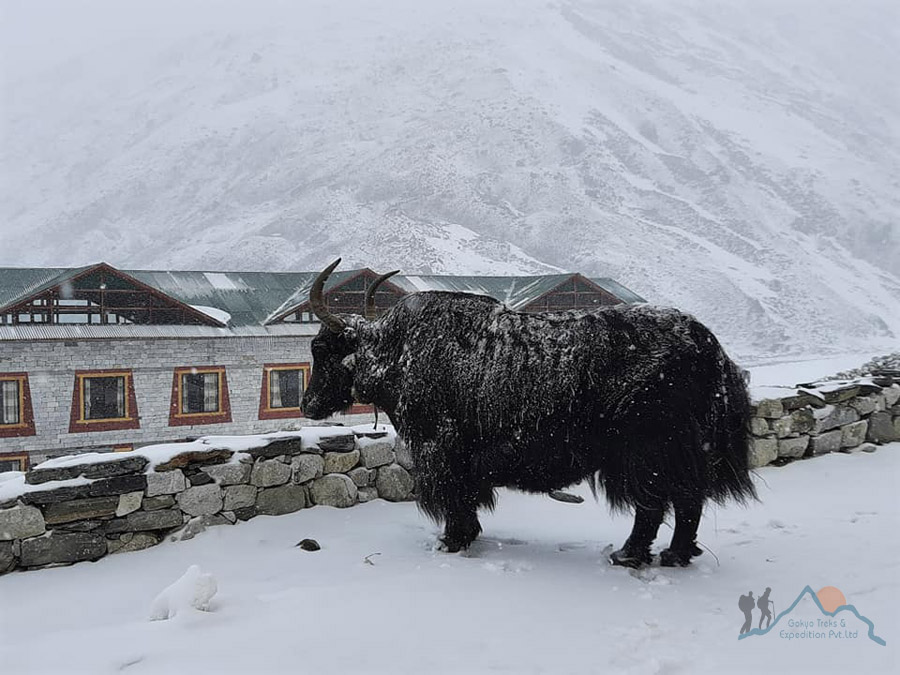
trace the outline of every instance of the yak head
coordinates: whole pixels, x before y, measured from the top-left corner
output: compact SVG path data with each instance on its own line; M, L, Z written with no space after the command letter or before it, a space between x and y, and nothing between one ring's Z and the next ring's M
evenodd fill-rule
M312 342L313 365L310 380L302 398L301 407L305 416L318 420L350 407L356 399L357 392L354 387L357 357L360 347L360 332L366 328L365 324L375 319L375 307L374 294L380 284L400 270L382 275L368 287L365 297L365 318L355 315L338 315L330 313L323 298L324 283L340 261L340 257L319 274L310 290L310 307L322 324L319 332Z

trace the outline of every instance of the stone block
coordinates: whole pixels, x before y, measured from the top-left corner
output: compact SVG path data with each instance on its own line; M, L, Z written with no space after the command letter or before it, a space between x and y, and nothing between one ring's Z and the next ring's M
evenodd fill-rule
M763 399L756 404L756 417L771 419L777 419L782 417L784 413L784 409L780 400L776 399Z
M84 474L85 478L95 479L139 473L143 471L148 462L147 458L139 456L118 456L114 453L109 453L111 460L99 462L80 464L71 466L50 468L36 468L26 473L26 482L30 484L41 484L48 481L72 479Z
M177 509L163 509L154 511L138 511L130 514L124 518L116 519L107 522L104 526L104 530L108 533L165 530L180 527L183 523L182 512Z
M860 392L860 386L853 384L832 389L821 393L824 399L827 404L836 404L848 401L857 396Z
M290 480L292 472L291 466L276 459L272 459L266 460L262 459L256 461L252 468L250 479L251 484L258 487L271 487L283 484Z
M805 434L795 438L787 438L778 441L778 457L799 458L804 456L808 446L810 437Z
M82 498L118 495L139 490L144 490L147 484L147 479L144 474L136 475L121 476L97 480L92 483L83 485L58 487L54 489L30 492L23 494L20 498L22 502L29 504L45 504L63 502Z
M892 417L888 411L872 413L868 420L869 423L866 436L866 440L879 444L891 442L900 438L897 434L893 424Z
M395 456L393 444L386 441L362 442L359 449L361 457L361 464L368 469L374 469L395 462Z
M248 449L246 452L256 459L263 458L272 458L283 455L291 456L303 452L321 453L321 450L315 446L308 448L304 448L301 438L274 439L266 446Z
M887 387L882 390L882 393L885 399L886 408L890 408L900 402L900 386L896 385L892 385L891 387Z
M398 438L395 448L396 460L399 465L408 471L412 471L414 464L411 453L406 445L401 438Z
M342 508L352 506L357 502L358 488L349 477L343 474L327 474L312 483L310 490L312 499L315 504L331 506Z
M374 484L377 474L376 469L368 469L362 466L349 470L348 475L358 487L364 487Z
M208 466L201 469L201 471L207 474L217 483L224 486L230 485L245 484L249 482L252 465L237 462L239 463L232 463Z
M356 449L356 441L355 436L351 430L345 433L322 437L317 441L316 445L324 452L350 452Z
M358 490L358 499L359 503L365 503L374 500L378 498L378 493L376 487L360 487Z
M211 515L223 509L223 499L222 488L212 482L212 484L197 486L189 488L177 495L176 500L181 510L191 516Z
M816 436L811 436L809 445L807 451L807 456L816 456L832 452L840 451L843 432L839 429L835 430L826 432Z
M246 521L256 516L257 512L255 506L240 508L234 510L234 514L237 519L242 521Z
M101 534L88 532L84 533L67 533L51 532L47 536L28 539L22 541L20 562L21 567L34 567L52 564L72 563L82 561L99 559L107 554L107 545L105 537Z
M233 456L232 450L211 448L208 450L199 450L187 451L174 456L170 460L155 467L156 473L163 473L178 469L183 469L189 466L199 467L223 463L228 461Z
M865 440L868 423L866 419L843 426L841 430L842 434L841 447L845 449L854 448L862 444Z
M156 545L162 540L154 534L149 532L140 532L138 533L125 533L118 539L111 539L107 540L108 553L111 554L133 552L143 550Z
M165 508L170 508L176 504L174 495L169 494L150 497L144 497L142 504L142 508L146 511L152 511Z
M0 510L0 541L7 541L15 539L23 539L43 534L46 530L44 517L39 508L26 505L18 505L13 507Z
M837 405L830 408L826 408L816 414L816 423L811 433L816 434L820 434L860 420L859 419L859 413L851 407L842 405Z
M324 474L324 460L321 456L310 454L302 454L294 457L291 462L292 472L292 482L295 484L301 484L320 477Z
M111 517L115 515L119 502L119 496L111 496L107 497L89 498L49 504L44 509L44 518L47 525L54 525L76 521Z
M122 517L140 509L142 505L144 495L142 491L138 491L119 495L118 502L115 512L115 516Z
M151 497L162 495L175 494L184 491L187 486L187 482L182 471L178 469L174 469L161 473L154 472L146 474L147 480L146 496Z
M856 450L863 452L872 453L876 451L877 447L875 444L866 442L860 445Z
M300 510L310 505L307 486L289 484L283 486L259 490L256 503L256 510L259 515L282 515Z
M751 434L756 436L763 437L771 435L772 432L769 426L768 420L758 417L751 417L749 426Z
M223 509L227 511L234 511L243 508L249 507L254 505L256 501L258 488L252 485L235 485L224 488L224 498Z
M793 419L789 416L785 416L772 421L772 429L774 432L776 437L780 439L790 436L793 432Z
M201 471L195 471L192 473L186 473L185 475L188 482L191 486L198 486L211 484L215 482L211 476Z
M17 563L17 556L14 554L13 541L0 541L0 574L3 574L13 570Z
M358 464L360 456L360 451L354 448L351 452L325 452L324 457L324 474L337 473L346 473Z
M774 438L753 438L750 441L748 462L751 469L759 468L768 464L775 460L778 456L778 440ZM379 495L383 497L380 481L381 476L379 472L379 484L378 482ZM411 484L409 490L412 490Z
M790 416L792 425L792 432L800 434L805 434L809 433L815 428L816 420L813 410L807 408L803 408L793 411Z
M871 395L857 397L849 401L848 405L854 409L861 416L869 415L873 412L875 412L878 406L878 401L876 397Z

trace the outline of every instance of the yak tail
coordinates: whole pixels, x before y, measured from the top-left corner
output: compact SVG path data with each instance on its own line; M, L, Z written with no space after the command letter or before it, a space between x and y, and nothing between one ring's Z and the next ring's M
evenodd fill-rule
M713 446L709 450L709 496L717 502L723 502L730 498L742 503L758 498L750 476L749 461L749 437L750 399L749 394L740 369L719 349L718 359L710 360L714 363L718 362L721 385L712 402L712 411L710 429L712 436L709 440Z

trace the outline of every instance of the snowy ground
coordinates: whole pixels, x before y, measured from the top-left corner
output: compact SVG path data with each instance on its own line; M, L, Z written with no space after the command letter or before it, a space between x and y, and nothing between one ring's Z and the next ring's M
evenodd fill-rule
M410 504L370 503L346 510L320 507L281 517L261 517L237 526L211 528L194 539L63 568L11 574L0 579L0 673L344 673L367 672L406 673L688 673L749 671L783 673L806 669L853 673L897 672L900 539L897 499L900 443L870 453L838 454L757 471L761 502L750 507L709 508L699 538L709 550L689 570L653 567L638 573L608 566L605 555L625 538L631 522L589 499L582 505L559 504L547 498L504 492L497 513L484 517L485 534L468 555L448 555L431 549L437 530ZM787 641L774 634L737 640L743 618L737 607L738 595L771 586L777 614L807 586L837 586L859 611L873 621L885 648L867 640ZM148 621L153 598L194 564L215 577L219 590L208 612L189 611L167 621ZM323 550L305 553L294 545L305 536L318 539Z

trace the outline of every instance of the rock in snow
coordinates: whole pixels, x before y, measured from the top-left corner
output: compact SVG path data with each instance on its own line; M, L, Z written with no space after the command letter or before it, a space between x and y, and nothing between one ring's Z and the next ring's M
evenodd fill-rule
M154 600L151 606L150 621L171 619L180 613L192 608L197 610L208 611L210 602L216 594L218 589L215 577L207 573L202 573L199 565L191 565L182 577L162 591Z

